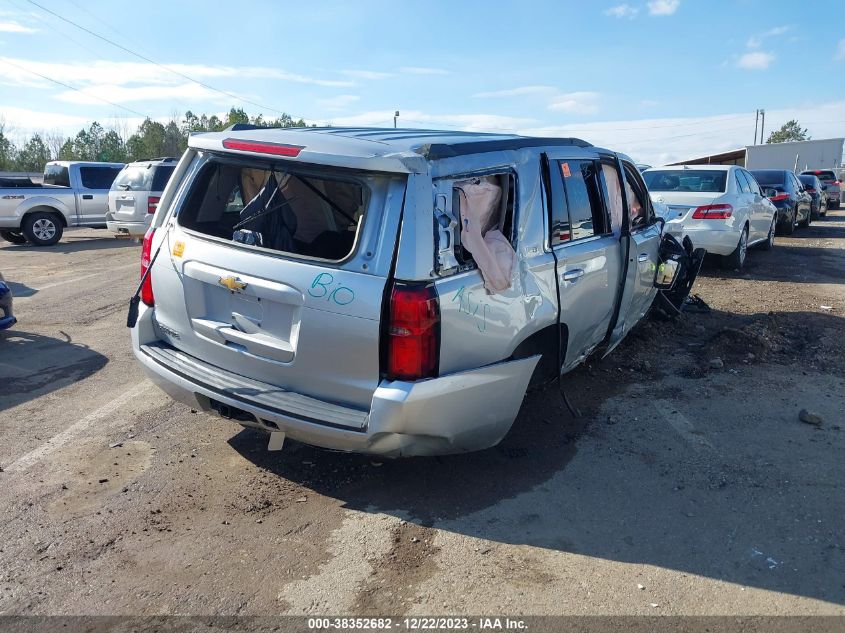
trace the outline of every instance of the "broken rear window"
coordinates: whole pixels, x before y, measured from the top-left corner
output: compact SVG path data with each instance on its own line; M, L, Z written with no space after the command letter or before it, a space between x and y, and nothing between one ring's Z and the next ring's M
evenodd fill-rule
M339 174L335 175L321 167L319 175L305 170L291 170L265 165L232 164L214 160L205 165L196 178L178 217L181 226L208 235L245 245L295 255L333 261L343 260L352 253L369 197L369 190L362 183Z

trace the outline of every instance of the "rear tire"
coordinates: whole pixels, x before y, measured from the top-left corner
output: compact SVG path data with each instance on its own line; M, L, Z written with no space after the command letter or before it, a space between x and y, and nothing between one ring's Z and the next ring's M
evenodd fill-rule
M48 212L35 212L25 216L21 226L23 234L27 241L37 246L50 246L55 244L61 239L63 232L63 227L61 222L56 214Z
M20 232L7 230L0 230L0 238L8 242L15 244L25 244L27 240Z
M786 235L791 235L795 232L796 223L797 209L793 209L790 218L789 222L783 227L783 233Z
M744 227L739 239L736 249L729 256L723 256L721 262L723 269L731 269L742 270L746 259L748 247L748 228Z

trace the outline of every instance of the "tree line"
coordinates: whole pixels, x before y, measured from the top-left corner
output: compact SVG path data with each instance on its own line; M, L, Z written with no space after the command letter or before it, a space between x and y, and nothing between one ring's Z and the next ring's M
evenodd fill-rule
M51 160L74 160L116 162L122 163L167 156L178 157L186 150L189 133L220 131L236 123L246 123L270 127L303 127L307 125L303 119L294 120L288 113L274 119L266 119L260 114L251 118L243 109L232 107L225 117L198 115L188 110L180 120L173 116L166 124L146 118L132 134L122 133L114 129L107 129L95 121L71 138L58 133L35 133L18 146L7 136L4 123L0 120L0 171L42 172L45 164Z

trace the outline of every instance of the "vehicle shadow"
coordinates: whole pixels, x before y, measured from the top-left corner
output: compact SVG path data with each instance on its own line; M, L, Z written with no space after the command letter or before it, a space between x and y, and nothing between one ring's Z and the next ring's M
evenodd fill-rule
M582 418L569 415L555 385L527 396L513 430L498 447L472 454L382 461L365 456L343 454L290 443L281 454L265 451L267 436L247 429L229 440L232 447L263 470L341 501L344 507L364 512L389 514L423 526L506 544L519 544L602 559L661 567L730 582L845 604L845 584L825 584L806 570L842 563L842 552L810 541L807 523L796 518L808 516L834 530L840 530L837 509L845 504L842 485L810 495L803 487L796 489L771 479L770 470L752 471L747 452L753 453L752 463L778 463L778 475L791 482L805 477L794 459L779 464L784 452L813 447L814 429L795 423L798 440L754 441L766 429L763 421L746 431L751 441L725 446L712 438L720 452L702 454L682 443L658 443L650 433L666 433L677 440L671 428L663 426L650 402L666 396L665 380L691 365L707 364L701 348L721 340L725 330L742 331L745 326L765 323L771 334L770 363L791 363L803 348L811 355L812 341L802 339L781 353L776 346L792 344L786 333L800 326L811 332L832 335L845 328L842 317L815 313L786 313L743 316L716 311L665 323L649 321L636 328L611 356L568 374L562 382ZM748 411L740 410L722 423L731 429L747 423ZM603 405L627 408L630 413L615 420L602 411ZM840 376L845 376L839 347L830 358ZM829 472L818 481L837 481L841 473ZM777 399L775 385L758 397ZM580 450L586 451L578 466L568 468ZM785 570L784 561L802 570L801 574ZM627 389L627 395L614 405L616 395ZM722 473L743 473L721 480ZM693 326L704 324L704 333Z
M13 298L21 298L34 296L38 291L38 290L21 283L6 280L5 282L9 287L11 289Z
M86 346L73 343L69 335L62 332L64 338L55 338L32 333L14 328L0 332L0 411L13 407L88 377L107 364L108 358Z
M35 246L30 244L14 245L9 245L5 248L13 249L17 252L26 251L66 254L87 251L133 248L138 248L140 243L127 239L118 239L109 234L108 236L100 237L77 237L64 235L60 242L52 246Z

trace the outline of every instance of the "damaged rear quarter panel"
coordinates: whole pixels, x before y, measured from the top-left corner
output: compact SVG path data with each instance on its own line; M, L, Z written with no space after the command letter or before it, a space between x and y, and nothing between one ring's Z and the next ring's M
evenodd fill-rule
M440 369L441 375L494 363L510 357L519 344L533 334L555 323L557 319L557 298L553 255L546 248L545 208L539 175L540 167L537 153L533 151L517 151L482 154L438 161L432 165L432 177L448 177L501 167L501 172L516 171L515 203L516 249L518 260L513 276L511 288L501 293L490 294L485 290L481 273L474 270L436 279L436 287L440 298L441 320L441 346ZM432 213L428 214L428 226L432 227Z

